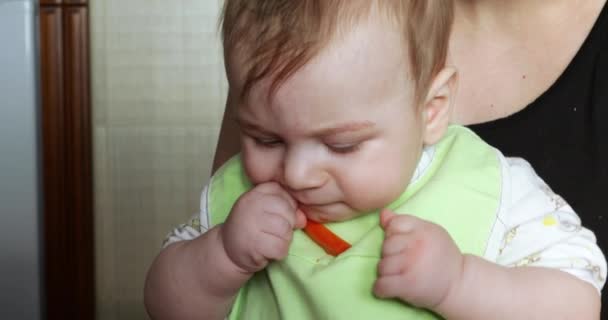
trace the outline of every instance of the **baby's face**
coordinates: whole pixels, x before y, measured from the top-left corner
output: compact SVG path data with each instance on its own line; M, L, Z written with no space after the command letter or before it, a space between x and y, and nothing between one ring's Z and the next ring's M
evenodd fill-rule
M338 40L334 40L327 49L299 70L282 85L270 101L266 99L269 83L265 80L254 86L247 101L234 101L239 92L231 92L231 103L236 103L237 117L241 127L242 155L246 172L254 184L272 181L280 183L298 202L310 219L322 222L346 220L367 212L387 206L405 190L417 163L423 146L422 129L422 116L413 104L413 82L407 77L408 69L407 57L404 57L400 35L383 24L362 24ZM239 86L238 62L229 60L229 77L232 89Z

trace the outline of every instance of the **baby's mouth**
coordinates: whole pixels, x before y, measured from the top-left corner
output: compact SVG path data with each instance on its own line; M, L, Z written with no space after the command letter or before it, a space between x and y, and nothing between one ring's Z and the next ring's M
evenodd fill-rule
M334 203L327 203L329 204L317 205L308 205L298 204L298 207L304 214L309 221L314 221L318 223L326 223L334 221L331 218L332 214L324 210L323 211L324 207L332 205Z

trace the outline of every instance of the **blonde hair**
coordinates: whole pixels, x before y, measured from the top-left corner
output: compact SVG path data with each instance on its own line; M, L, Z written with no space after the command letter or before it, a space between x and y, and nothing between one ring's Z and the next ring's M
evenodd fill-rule
M404 41L407 45L412 78L415 84L415 101L417 105L422 101L434 76L445 66L450 32L453 18L453 5L451 0L225 0L221 23L224 52L226 59L236 52L244 59L245 77L240 97L245 97L255 83L267 77L272 77L269 96L289 77L319 53L337 33L338 27L347 27L356 23L363 17L368 16L373 9L379 9L395 21L397 26L403 30Z

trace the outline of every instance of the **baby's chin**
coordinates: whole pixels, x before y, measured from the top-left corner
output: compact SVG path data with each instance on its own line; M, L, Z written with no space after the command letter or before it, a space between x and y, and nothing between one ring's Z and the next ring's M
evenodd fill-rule
M370 211L361 211L353 208L342 202L318 206L307 206L301 205L300 208L304 213L308 219L316 222L321 223L337 222L346 221L358 217Z

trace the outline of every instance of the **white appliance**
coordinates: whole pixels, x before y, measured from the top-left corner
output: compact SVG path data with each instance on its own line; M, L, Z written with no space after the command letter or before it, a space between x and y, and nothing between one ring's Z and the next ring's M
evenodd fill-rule
M41 319L43 315L42 298L41 213L41 186L39 120L40 109L38 89L38 53L37 36L38 32L37 13L38 4L36 0L0 0L0 319Z

